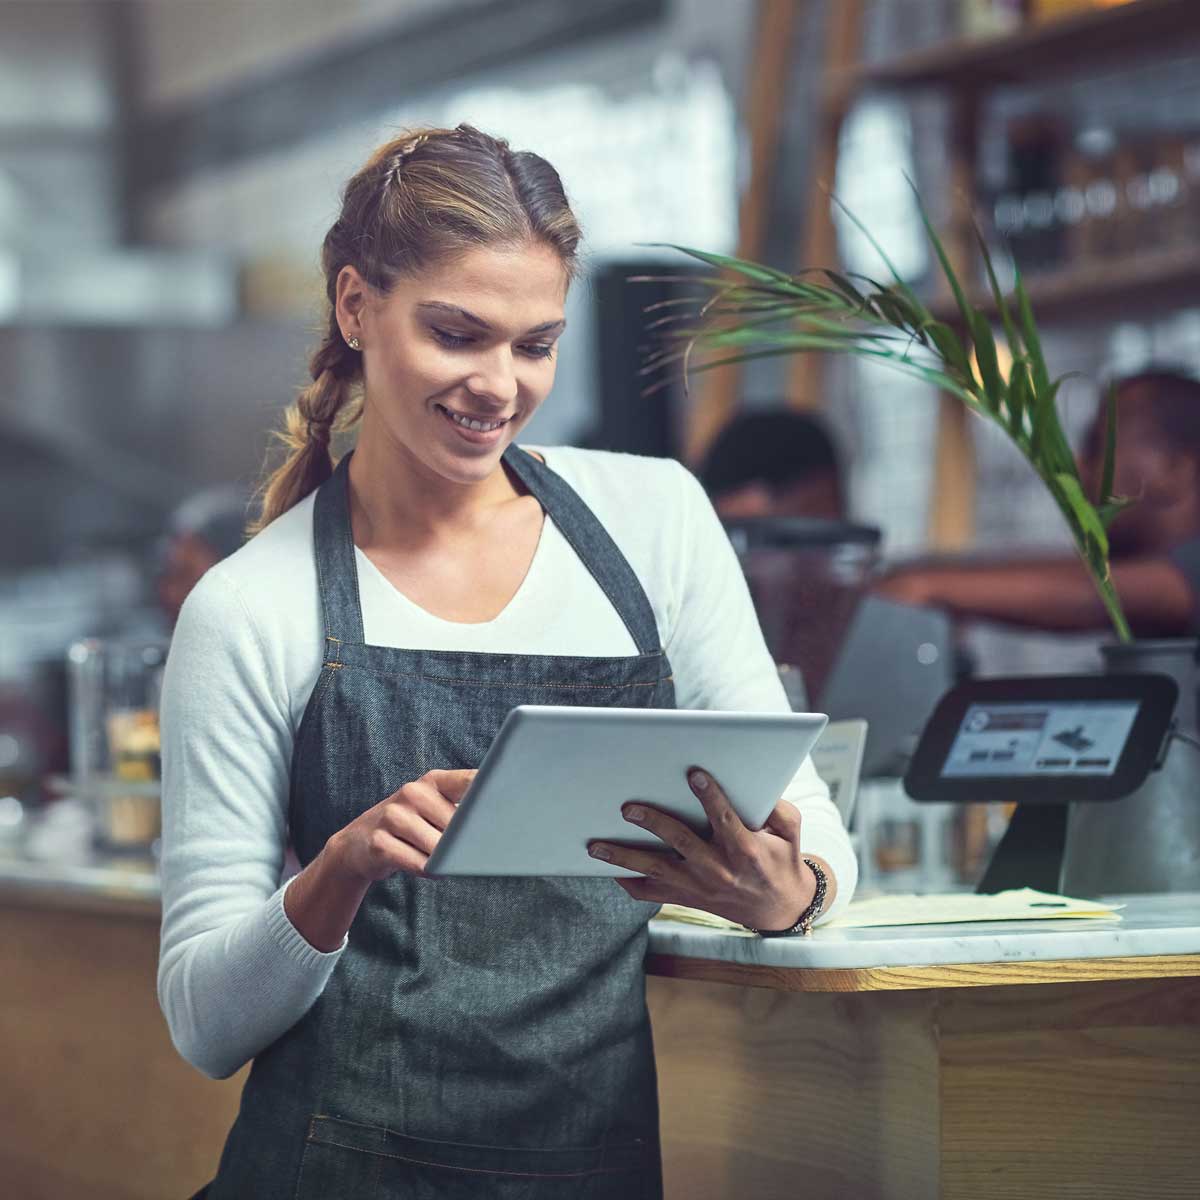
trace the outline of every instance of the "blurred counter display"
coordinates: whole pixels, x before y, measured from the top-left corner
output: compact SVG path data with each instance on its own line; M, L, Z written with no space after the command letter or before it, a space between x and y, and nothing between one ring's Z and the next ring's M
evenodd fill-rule
M159 700L168 644L164 639L90 639L74 642L67 652L70 713L70 745L71 771L69 779L55 781L59 792L70 794L87 805L94 819L96 842L108 850L142 852L152 849L159 835L161 823Z
M743 569L768 648L777 663L794 708L798 696L819 696L876 564L881 533L876 527L808 518L753 517L725 521L725 526Z
M853 828L859 837L860 893L891 892L937 893L973 889L982 876L993 851L1005 831L1014 804L916 803L908 797L899 778L882 777L860 782Z

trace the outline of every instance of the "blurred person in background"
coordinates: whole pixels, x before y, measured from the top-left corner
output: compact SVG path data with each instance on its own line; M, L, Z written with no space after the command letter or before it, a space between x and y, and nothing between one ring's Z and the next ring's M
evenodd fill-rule
M1113 492L1136 501L1116 517L1109 531L1113 580L1132 631L1139 636L1180 636L1200 633L1200 382L1183 371L1154 367L1116 381L1118 430ZM1047 630L1104 631L1111 623L1086 571L1075 555L987 563L911 565L894 569L877 584L878 593L902 603L940 607L957 617L982 619ZM1106 406L1102 401L1087 431L1079 458L1081 478L1089 496L1095 502L1102 479Z
M207 489L188 498L173 511L160 552L161 556L156 588L159 604L171 627L175 626L185 599L208 569L233 553L244 543L250 498L240 487L229 485Z
M786 409L740 413L718 433L697 473L722 520L768 516L843 520L846 512L839 459L833 440L823 421L814 415Z
M208 1200L320 1200L392 1195L660 1200L662 1189L655 1072L643 973L649 920L666 899L705 908L764 933L794 934L845 909L856 886L857 860L828 790L806 758L763 830L747 831L701 763L686 778L717 833L709 842L651 805L623 804L622 816L663 840L661 850L590 843L593 855L634 872L629 878L429 878L424 869L505 717L518 703L788 711L730 542L699 483L675 461L562 447L523 447L515 440L551 392L580 231L553 166L469 126L414 131L381 145L347 183L321 253L328 307L306 386L286 413L287 460L267 479L256 534L200 580L181 609L163 686L162 928L158 994L176 1047L203 1072L224 1078L254 1059ZM303 869L280 880L289 833ZM330 438L354 433L354 446L335 460Z

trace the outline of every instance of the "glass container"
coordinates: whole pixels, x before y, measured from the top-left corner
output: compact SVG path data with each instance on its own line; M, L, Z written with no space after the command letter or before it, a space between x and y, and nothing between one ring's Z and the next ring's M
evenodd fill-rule
M158 837L161 825L159 703L168 643L160 639L91 639L75 642L68 650L68 689L70 720L71 789L90 806L95 818L97 844L108 851L149 852Z

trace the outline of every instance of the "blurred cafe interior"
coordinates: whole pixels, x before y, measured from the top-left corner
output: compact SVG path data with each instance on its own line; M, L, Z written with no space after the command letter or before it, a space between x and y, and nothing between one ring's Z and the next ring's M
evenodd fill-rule
M205 571L241 548L283 409L294 401L328 308L318 256L345 182L376 145L403 129L468 122L556 165L584 232L582 272L568 296L554 389L522 440L679 459L699 478L729 534L790 705L832 720L813 755L859 859L852 903L811 937L756 940L733 923L682 910L652 920L646 968L657 1060L665 1195L681 1198L1185 1197L1200 1179L1200 641L1200 5L1194 0L59 0L0 0L0 1045L0 1191L16 1199L189 1197L213 1177L247 1072L207 1079L174 1048L156 996L161 830L159 695L179 608ZM761 284L790 320L739 356L698 342L687 379L662 317L734 281ZM759 277L685 254L678 246L766 267Z

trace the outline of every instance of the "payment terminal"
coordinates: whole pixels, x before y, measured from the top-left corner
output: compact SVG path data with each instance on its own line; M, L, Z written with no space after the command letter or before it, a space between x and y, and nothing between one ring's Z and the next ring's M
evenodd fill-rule
M1154 674L978 678L958 685L942 698L922 734L903 783L907 794L918 802L1016 802L1017 806L976 891L985 893L1023 887L1058 892L1069 803L1114 801L1134 793L1165 758L1179 688L1171 677Z

